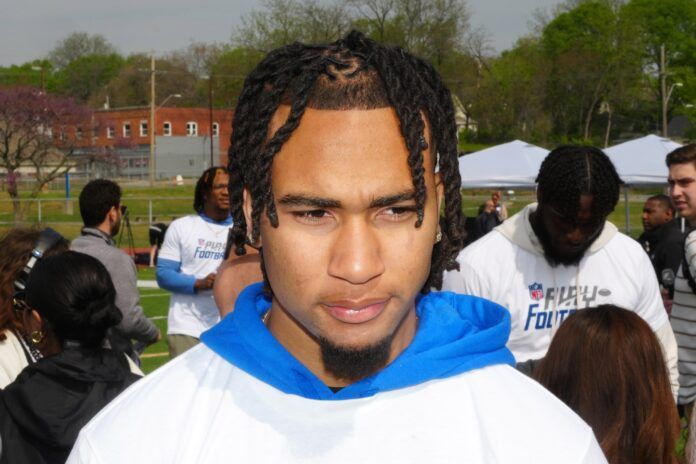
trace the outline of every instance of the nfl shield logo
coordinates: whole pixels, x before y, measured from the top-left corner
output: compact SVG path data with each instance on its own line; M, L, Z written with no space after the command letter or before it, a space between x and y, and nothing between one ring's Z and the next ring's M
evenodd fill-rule
M532 283L534 284L528 286L529 290L531 299L537 301L542 300L544 297L543 287L542 284L538 283Z

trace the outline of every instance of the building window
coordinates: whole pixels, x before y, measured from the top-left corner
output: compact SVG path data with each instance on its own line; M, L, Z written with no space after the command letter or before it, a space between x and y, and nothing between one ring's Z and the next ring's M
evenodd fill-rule
M113 126L107 126L107 138L109 139L113 139L115 136L115 127Z
M139 125L140 131L140 136L143 137L147 136L148 134L148 125L147 121L140 121L140 127Z
M78 140L82 139L83 135L83 131L81 126L77 126L76 129L76 139Z
M214 122L212 126L212 136L215 137L219 136L219 124L216 122Z
M168 121L163 123L163 135L166 136L171 136L172 134L172 127L170 122Z
M63 141L67 140L67 136L66 134L65 127L61 125L59 135L59 140Z
M126 138L130 138L131 136L131 126L129 122L125 122L127 123L123 123L123 137Z
M198 134L198 127L196 122L187 122L186 127L186 135L189 136L197 136Z

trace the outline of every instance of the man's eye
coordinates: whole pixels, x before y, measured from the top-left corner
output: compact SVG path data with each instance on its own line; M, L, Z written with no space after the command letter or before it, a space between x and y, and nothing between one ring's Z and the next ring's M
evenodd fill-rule
M292 213L294 216L302 221L312 223L320 222L325 219L329 217L329 213L325 210L310 210L308 211L297 211Z
M382 214L387 218L394 221L408 218L416 212L417 208L414 206L393 206L395 207L390 207L383 210Z

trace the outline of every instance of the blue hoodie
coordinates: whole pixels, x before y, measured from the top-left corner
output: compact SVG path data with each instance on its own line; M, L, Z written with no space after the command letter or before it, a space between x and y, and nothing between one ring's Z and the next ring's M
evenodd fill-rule
M505 346L510 332L510 313L504 308L485 299L446 292L432 292L417 299L416 310L419 320L417 331L410 345L389 365L377 373L343 388L335 393L302 364L279 343L262 322L262 315L271 307L271 301L263 292L263 285L259 283L247 287L239 296L233 312L201 336L202 342L227 361L262 381L286 393L317 400L338 400L368 397L380 392L409 387L431 380L445 378L494 364L514 364L514 356Z

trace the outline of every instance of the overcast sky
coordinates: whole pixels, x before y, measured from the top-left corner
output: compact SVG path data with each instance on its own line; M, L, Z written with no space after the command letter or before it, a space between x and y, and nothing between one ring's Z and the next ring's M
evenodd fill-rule
M191 41L214 42L228 42L235 27L239 25L242 16L259 7L257 2L240 0L0 0L0 66L19 64L45 56L60 39L75 31L103 34L122 54L153 51L161 53L186 47ZM494 48L499 51L511 46L517 38L529 32L529 23L536 8L552 8L560 0L468 0L472 15L471 26L484 28Z

